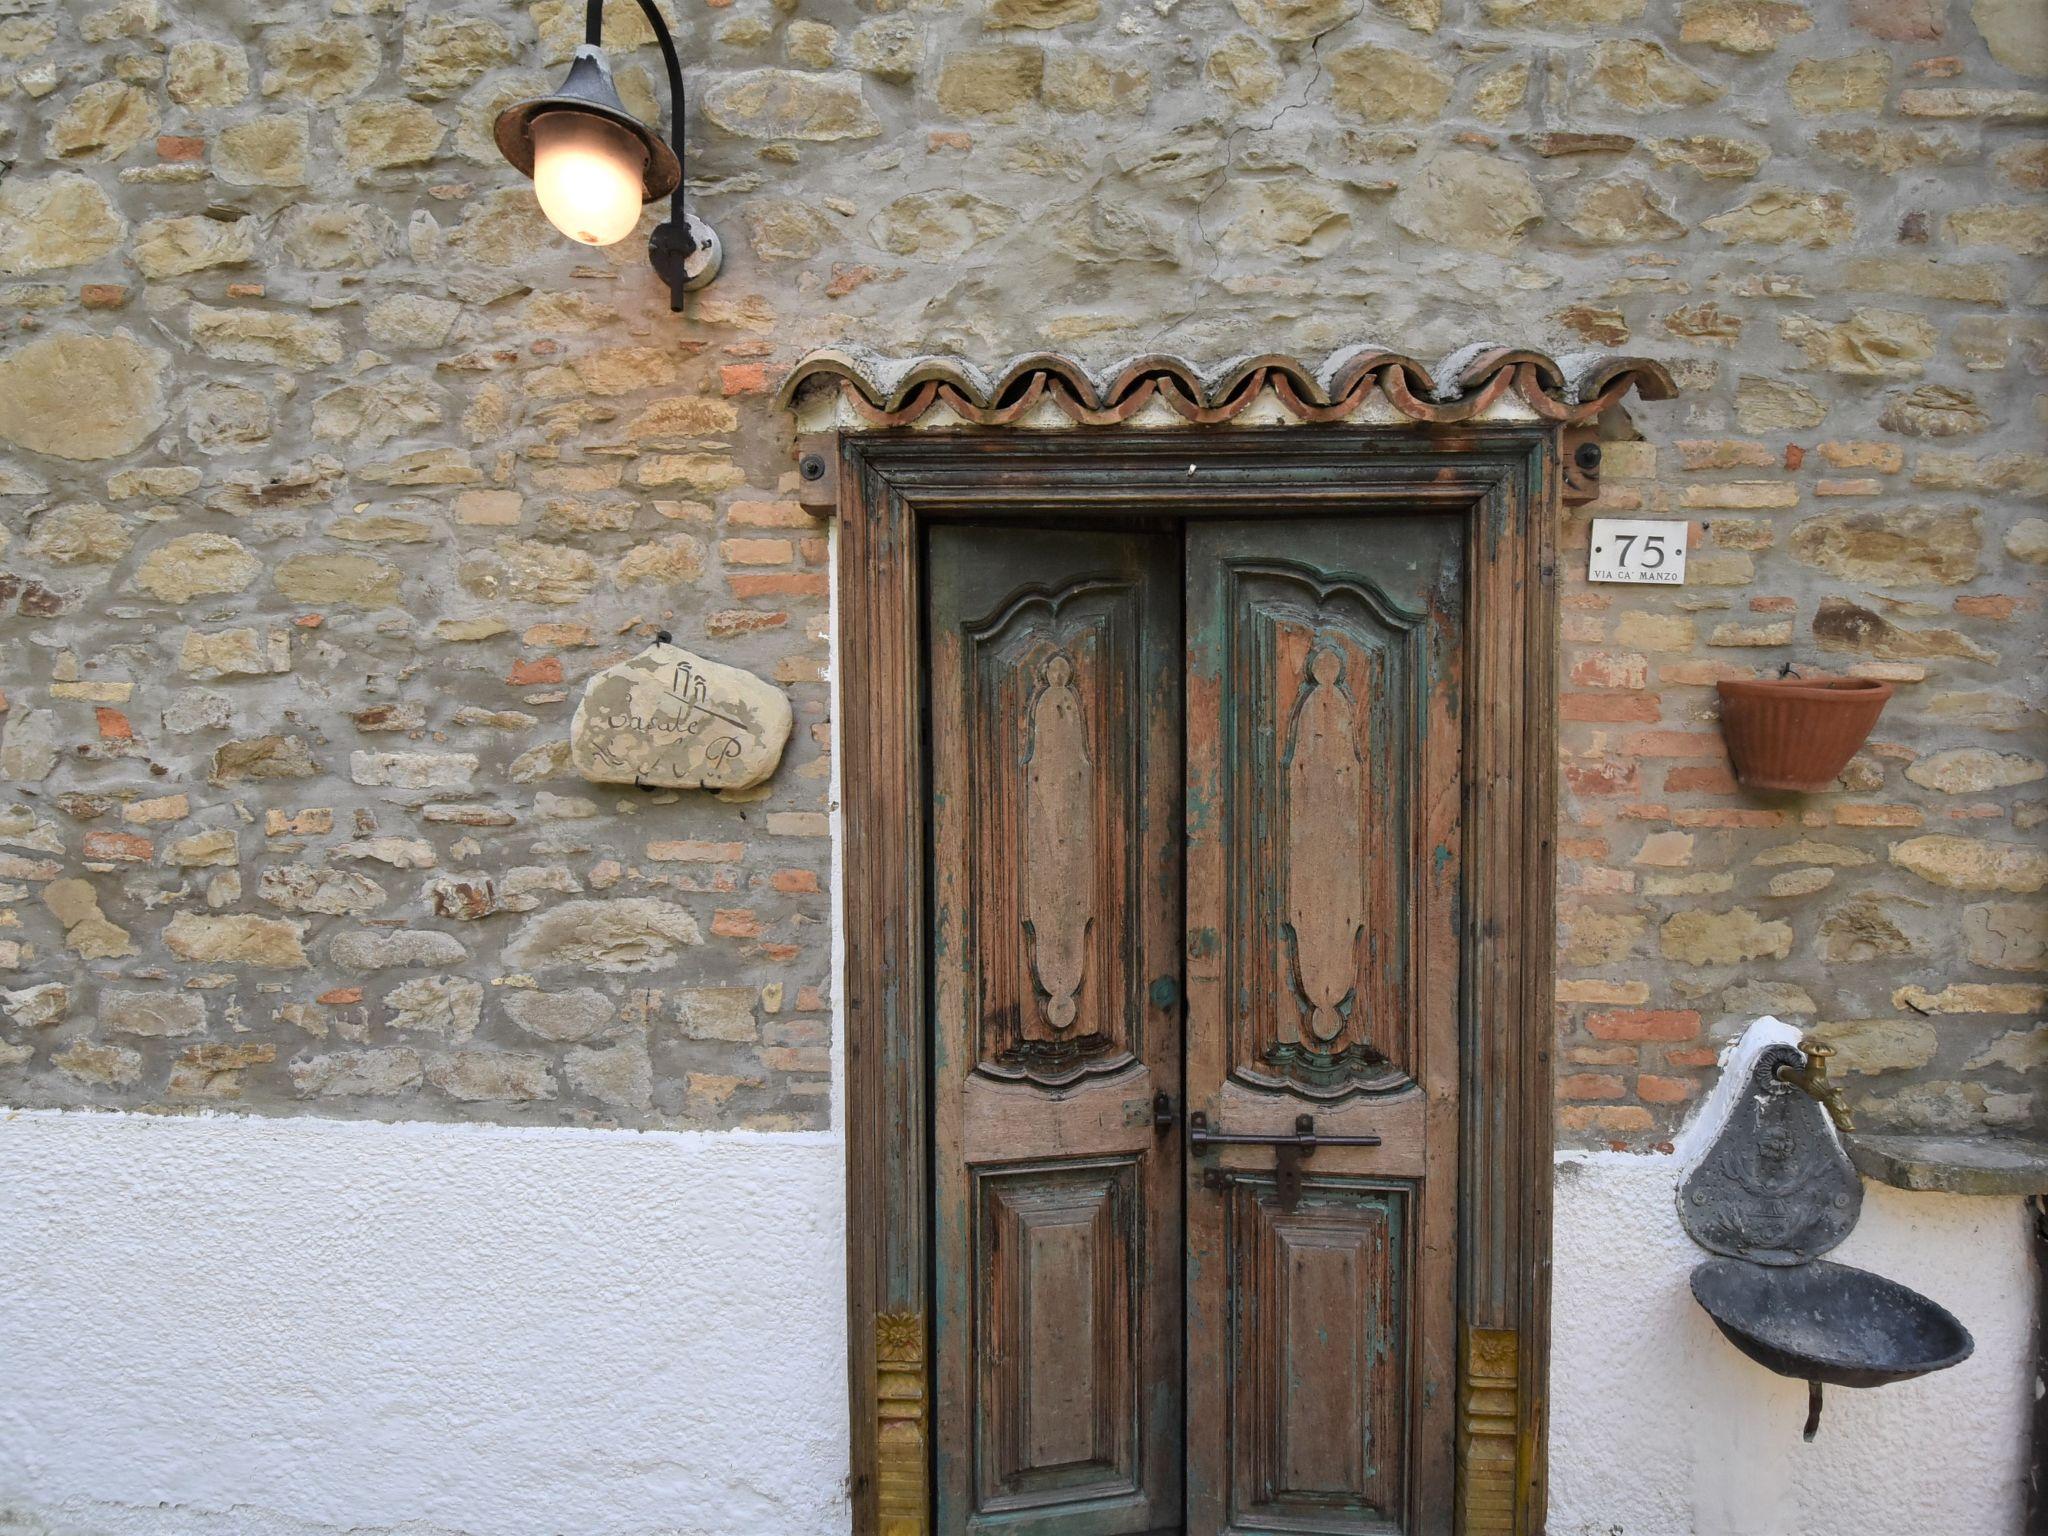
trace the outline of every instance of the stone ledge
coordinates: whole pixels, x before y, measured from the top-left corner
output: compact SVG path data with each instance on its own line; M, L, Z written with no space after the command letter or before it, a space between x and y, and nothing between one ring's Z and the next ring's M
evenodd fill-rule
M1889 1135L1851 1135L1845 1139L1853 1163L1865 1177L1903 1189L1980 1196L2048 1195L2048 1143L2014 1138Z

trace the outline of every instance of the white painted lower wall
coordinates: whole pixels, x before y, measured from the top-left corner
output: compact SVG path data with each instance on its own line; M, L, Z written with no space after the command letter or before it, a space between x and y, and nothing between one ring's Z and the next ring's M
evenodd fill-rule
M0 1533L46 1536L287 1536L809 1536L846 1530L842 1147L831 1137L696 1136L103 1114L21 1114L0 1118ZM1672 1213L1676 1159L1594 1155L1559 1160L1551 1536L2007 1536L2016 1531L2029 1406L2034 1285L2020 1203L1869 1190L1860 1227L1836 1255L1914 1285L1952 1308L1976 1334L1977 1355L1956 1371L1868 1392L1831 1390L1819 1440L1802 1446L1803 1389L1749 1364L1719 1337L1685 1290L1694 1251Z
M224 1117L22 1113L0 1120L0 1504L22 1530L76 1536L308 1536L340 1531L402 1531L405 1536L824 1536L847 1529L842 1150L834 1138L661 1135Z

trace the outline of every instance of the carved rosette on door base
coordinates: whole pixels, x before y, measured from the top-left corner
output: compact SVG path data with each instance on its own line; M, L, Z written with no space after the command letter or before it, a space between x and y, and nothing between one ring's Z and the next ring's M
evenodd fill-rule
M1516 1530L1517 1489L1520 1483L1519 1336L1512 1330L1471 1329L1465 1341L1466 1359L1460 1397L1458 1529L1462 1536L1511 1536Z
M924 1318L912 1313L884 1313L875 1318L875 1395L878 1423L876 1447L876 1501L880 1536L924 1536L927 1531L928 1395Z

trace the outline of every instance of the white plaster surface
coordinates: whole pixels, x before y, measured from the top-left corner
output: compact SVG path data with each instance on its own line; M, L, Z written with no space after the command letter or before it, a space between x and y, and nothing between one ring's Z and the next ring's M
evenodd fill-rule
M1817 1440L1801 1443L1806 1388L1749 1362L1725 1341L1689 1294L1689 1271L1704 1257L1678 1225L1674 1204L1681 1157L1575 1152L1558 1158L1556 1201L1549 1536L2016 1536L2021 1526L2021 1484L2032 1398L2032 1330L2036 1288L2023 1201L1910 1193L1868 1183L1859 1226L1830 1257L1908 1284L1950 1308L1974 1334L1977 1351L1961 1367L1867 1391L1829 1388Z
M838 1536L847 1529L842 1147L832 1136L666 1135L253 1118L20 1113L0 1118L0 1532L61 1536L321 1536L340 1530L426 1536Z
M247 1118L21 1113L0 1120L0 1536L838 1536L846 1530L842 1149L834 1137L689 1136ZM1834 1256L1911 1284L1953 1309L1975 1333L1977 1354L1957 1370L1866 1392L1831 1389L1819 1440L1802 1445L1803 1388L1750 1364L1719 1336L1686 1290L1696 1251L1672 1209L1680 1158L1571 1153L1558 1164L1550 1536L2008 1536L2018 1531L2035 1287L2021 1202L1868 1190L1860 1227Z

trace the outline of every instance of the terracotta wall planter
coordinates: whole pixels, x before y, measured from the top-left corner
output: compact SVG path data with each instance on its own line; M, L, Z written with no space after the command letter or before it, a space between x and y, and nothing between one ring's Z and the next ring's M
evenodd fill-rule
M1722 732L1738 777L1743 784L1754 789L1817 791L1829 788L1874 727L1893 690L1891 683L1865 679L1789 679L1719 682Z

